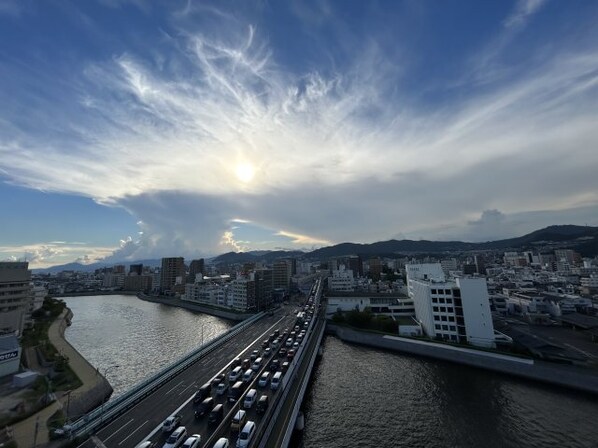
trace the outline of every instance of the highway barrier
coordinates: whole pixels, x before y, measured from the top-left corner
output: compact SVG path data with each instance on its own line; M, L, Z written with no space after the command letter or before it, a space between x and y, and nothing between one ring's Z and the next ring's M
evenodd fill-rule
M70 425L63 428L69 433L71 438L75 438L87 435L93 432L97 432L101 427L120 415L184 370L232 338L264 316L265 312L261 312L232 327L227 332L208 342L169 365L140 383L121 396L88 413Z

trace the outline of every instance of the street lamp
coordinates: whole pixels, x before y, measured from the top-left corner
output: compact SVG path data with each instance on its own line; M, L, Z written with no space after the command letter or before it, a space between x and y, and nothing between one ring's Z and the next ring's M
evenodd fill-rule
M114 365L108 367L104 369L104 373L103 376L106 382L109 384L108 380L107 379L108 374L110 371L120 367L119 365ZM106 399L106 394L103 394L102 400L101 413L100 428L103 424L104 406Z

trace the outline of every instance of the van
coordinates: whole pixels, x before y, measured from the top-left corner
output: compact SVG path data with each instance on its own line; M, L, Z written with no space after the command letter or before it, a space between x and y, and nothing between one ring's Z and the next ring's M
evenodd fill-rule
M254 371L250 369L247 369L243 375L243 382L249 382L252 380L254 373Z
M229 381L232 382L236 382L239 378L242 373L242 369L240 366L236 366L230 373L229 376Z
M228 397L228 401L231 402L236 402L241 396L245 389L245 384L241 381L237 381L229 390Z
M257 390L255 389L250 389L247 393L244 400L243 407L246 409L251 409L257 398Z
M252 421L247 421L241 432L237 441L237 448L244 448L248 447L251 443L255 434L256 430L256 424Z
M272 378L271 380L271 384L270 386L272 390L276 390L279 388L281 381L282 376L282 372L276 372Z
M165 445L164 443L163 448L177 448L183 443L187 436L187 431L185 426L179 426L167 439Z
M230 428L232 432L239 432L244 426L247 420L247 415L246 411L242 410L239 410L233 417L231 422L231 426Z
M208 425L212 426L217 425L222 421L224 414L224 405L222 404L217 404L211 411L208 417Z
M259 399L256 406L256 413L259 414L263 414L267 410L269 403L269 397L266 395L262 395Z

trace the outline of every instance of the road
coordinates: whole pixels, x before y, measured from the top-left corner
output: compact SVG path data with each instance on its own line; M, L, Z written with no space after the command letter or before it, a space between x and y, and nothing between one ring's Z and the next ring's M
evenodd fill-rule
M207 427L205 421L195 421L192 400L197 389L222 371L228 371L227 366L237 357L248 358L254 346L260 346L262 340L277 328L293 327L296 317L291 311L296 307L288 306L280 309L272 316L266 316L220 347L207 355L191 367L182 372L98 432L95 436L108 448L132 448L151 435L151 440L158 442L158 446L162 445L165 439L160 430L161 423L170 415L176 412L182 414L182 424L187 427L189 434L207 434ZM80 445L81 448L94 448L93 442L89 440Z

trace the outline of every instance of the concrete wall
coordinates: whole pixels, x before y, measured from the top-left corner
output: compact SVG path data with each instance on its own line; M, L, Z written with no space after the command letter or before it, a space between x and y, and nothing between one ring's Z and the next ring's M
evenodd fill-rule
M428 357L498 372L565 387L598 394L598 375L588 369L572 366L555 364L464 348L413 339L381 335L357 330L327 323L327 332L334 334L344 341L420 356Z
M173 298L162 298L154 296L148 296L144 294L139 294L138 297L143 300L178 307L184 308L189 310L211 315L234 321L242 321L254 315L253 314L245 313L237 313L224 310L220 310L216 308L188 302Z

